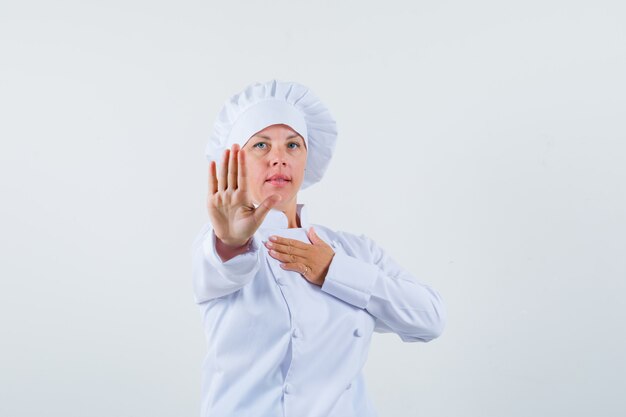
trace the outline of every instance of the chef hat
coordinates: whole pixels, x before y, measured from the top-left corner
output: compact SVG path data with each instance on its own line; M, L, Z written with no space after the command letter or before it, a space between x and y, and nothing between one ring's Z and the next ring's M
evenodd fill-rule
M336 123L326 106L306 87L297 83L273 80L262 83L253 83L225 102L215 122L213 131L204 150L208 161L214 160L219 166L224 150L236 143L243 147L252 136L270 125L286 124L303 137L307 148L307 158L306 169L301 189L320 181L330 162L336 142L337 132Z

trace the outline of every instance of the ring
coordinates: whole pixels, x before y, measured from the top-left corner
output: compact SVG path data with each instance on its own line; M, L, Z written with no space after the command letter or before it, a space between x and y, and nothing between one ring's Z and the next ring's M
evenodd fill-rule
M305 272L301 275L305 276L309 271L308 265L307 267L305 264Z

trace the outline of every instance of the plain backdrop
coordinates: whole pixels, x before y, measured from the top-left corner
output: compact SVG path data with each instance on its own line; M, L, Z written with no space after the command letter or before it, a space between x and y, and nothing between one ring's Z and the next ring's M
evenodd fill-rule
M624 332L626 279L626 7L622 1L302 1L5 1L0 2L0 330L0 415L10 417L138 417L198 416L200 408L200 368L206 346L199 309L192 299L190 249L193 238L206 221L207 166L203 148L222 103L250 83L275 78L304 84L325 102L338 122L337 148L323 181L300 193L298 201L308 205L312 222L372 237L419 280L441 291L449 317L443 336L428 343L404 343L396 334L375 334L365 370L369 391L380 416L476 417L577 416L626 416L626 337Z

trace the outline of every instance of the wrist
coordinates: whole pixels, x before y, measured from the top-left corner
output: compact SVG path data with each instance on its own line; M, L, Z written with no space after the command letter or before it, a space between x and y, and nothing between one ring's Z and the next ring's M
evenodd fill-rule
M222 241L219 237L215 236L216 239L215 244L215 248L217 253L223 262L225 262L235 257L248 251L250 242L252 238L248 239L244 244L234 243L229 245Z
M252 238L247 239L244 243L240 242L235 241L235 242L226 241L216 236L217 241L224 249L231 250L233 251L242 249L247 246L248 246Z

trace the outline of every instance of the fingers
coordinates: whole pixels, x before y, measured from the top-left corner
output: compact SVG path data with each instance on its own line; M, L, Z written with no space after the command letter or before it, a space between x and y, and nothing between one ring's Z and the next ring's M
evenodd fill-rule
M218 184L216 170L216 165L215 161L210 161L209 169L208 184L208 188L209 192L211 195L216 193L218 189Z
M224 191L227 186L227 177L229 160L229 156L230 150L226 149L223 153L218 185L218 191Z
M230 154L229 160L228 183L227 187L233 190L237 189L237 179L238 163L237 156L239 149L239 144L234 144L231 149Z
M273 194L265 199L255 210L254 215L255 219L258 224L262 223L265 217L271 208L277 204L282 198L279 194Z
M295 263L302 259L305 259L305 257L293 254L279 252L273 249L270 249L269 252L270 256L282 262L289 263Z
M300 247L295 244L289 244L287 243L283 244L269 241L264 244L267 248L281 254L300 256L306 254L307 250ZM300 243L302 242L297 242Z
M245 159L245 153L243 149L239 149L238 154L238 175L237 180L238 188L243 191L246 191L247 187L247 175Z
M311 268L306 265L302 262L288 262L280 264L281 268L286 270L295 271L299 273L308 280L312 282L310 278L311 276L316 274L311 274L312 272Z
M222 155L222 160L218 184L218 190L223 191L229 188L235 190L238 186L238 156L240 149L240 145L235 144L230 148L225 149Z
M270 247L283 252L289 253L289 247L291 247L292 254L293 253L301 252L310 248L311 244L305 243L295 239L291 239L272 235L267 243Z

